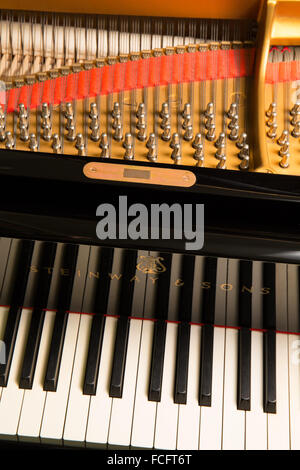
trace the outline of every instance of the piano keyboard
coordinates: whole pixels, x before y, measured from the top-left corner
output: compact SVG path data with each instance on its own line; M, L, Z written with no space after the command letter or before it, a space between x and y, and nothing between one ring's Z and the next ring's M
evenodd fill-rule
M92 248L66 244L60 258L54 259L56 244L41 244L41 261L65 266L69 259L70 275L50 282L43 269L35 288L31 309L18 307L30 286L28 269L37 243L19 240L19 250L14 261L16 273L10 284L12 294L8 307L1 307L0 324L0 338L5 342L6 364L0 364L0 435L2 439L72 446L159 449L300 449L299 295L299 279L298 266L290 265L164 254L165 276L156 273L156 282L149 263L147 279L141 292L137 290L137 261L139 253L134 250L124 250L121 266L118 248L99 248L98 259ZM87 253L87 266L97 262L99 272L113 272L117 262L122 268L122 280L120 284L100 274L94 290L88 285L89 267L85 273L81 312L85 304L84 296L92 297L94 315L69 313L74 292L78 287L76 271L83 248ZM6 289L9 263L16 240L1 239L0 246L3 267L0 273L1 289ZM57 310L42 309L48 292L54 289L58 293ZM180 292L174 288L179 271L181 278ZM213 288L200 290L201 281L207 286L210 282ZM157 283L157 295L153 296L153 284ZM245 286L253 286L251 296ZM270 289L271 294L262 294L264 289ZM138 305L139 315L132 315ZM204 266L199 271L199 258ZM198 322L193 312L198 311ZM227 288L218 289L219 283ZM150 315L154 304L155 313Z

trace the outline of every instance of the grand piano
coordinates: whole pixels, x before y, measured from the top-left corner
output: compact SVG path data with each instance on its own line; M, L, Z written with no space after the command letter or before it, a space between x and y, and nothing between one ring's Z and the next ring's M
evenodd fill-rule
M300 73L299 42L300 1L274 0L241 2L198 2L190 9L180 3L127 4L89 1L85 6L66 0L52 3L47 12L40 12L37 3L29 0L25 12L20 3L2 1L0 25L0 256L0 435L3 445L59 446L114 449L215 450L300 449L299 280L299 174L300 102L298 98ZM126 196L128 205L143 204L150 212L152 205L204 204L204 244L201 250L186 250L186 239L177 239L171 222L169 238L98 239L96 209L102 202L117 207L120 196Z

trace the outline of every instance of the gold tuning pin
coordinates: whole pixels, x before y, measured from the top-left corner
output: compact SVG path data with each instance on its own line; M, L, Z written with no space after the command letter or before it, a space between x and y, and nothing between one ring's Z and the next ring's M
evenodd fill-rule
M289 134L287 130L283 130L281 136L278 138L277 143L281 146L285 145L288 141L288 136Z

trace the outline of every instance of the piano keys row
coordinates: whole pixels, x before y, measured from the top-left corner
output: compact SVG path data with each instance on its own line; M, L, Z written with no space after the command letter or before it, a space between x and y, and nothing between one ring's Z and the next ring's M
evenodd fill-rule
M75 445L172 449L298 448L300 444L299 420L300 414L300 381L297 354L299 347L298 335L289 335L275 332L278 325L287 327L298 311L298 267L282 265L265 264L265 268L258 264L255 271L251 262L241 264L230 260L205 258L206 279L218 279L226 273L226 281L228 285L240 278L259 274L259 265L262 269L261 275L275 294L264 304L250 302L225 290L222 299L211 289L202 298L204 326L189 324L192 294L190 281L194 276L195 258L188 256L182 267L182 276L185 281L179 299L181 323L165 323L164 312L168 312L170 275L161 279L157 303L157 321L129 319L134 290L124 281L119 293L121 301L119 318L64 313L68 308L65 302L57 312L46 311L43 322L29 309L20 310L19 321L14 309L2 307L0 327L1 339L10 331L15 331L16 340L10 335L11 348L6 344L11 361L9 371L6 364L0 366L1 391L0 408L0 434L5 440L10 438ZM249 331L247 311L261 315L263 310L271 331L272 340L262 331ZM213 327L216 309L223 309L225 323L229 324L236 314L242 322L243 329ZM102 311L109 302L109 282L100 282L94 298L102 302ZM123 266L127 274L135 271L137 254L133 251L126 254ZM99 261L108 268L113 258L114 249L104 249ZM30 243L25 241L21 258L27 255ZM71 279L58 289L66 294ZM22 290L21 271L18 280L18 296ZM71 247L68 256L76 258L76 248ZM167 268L172 257L165 256ZM242 307L243 316L238 310Z

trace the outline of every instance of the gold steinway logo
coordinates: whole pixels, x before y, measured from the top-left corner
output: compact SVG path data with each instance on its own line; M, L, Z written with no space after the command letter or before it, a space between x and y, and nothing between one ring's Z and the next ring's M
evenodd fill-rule
M159 274L166 271L166 267L164 266L162 262L165 259L161 257L148 256L143 255L139 256L139 260L141 260L137 265L137 269L142 272L146 274Z

